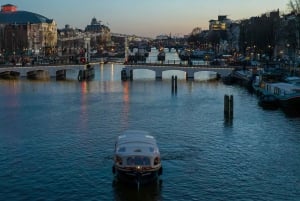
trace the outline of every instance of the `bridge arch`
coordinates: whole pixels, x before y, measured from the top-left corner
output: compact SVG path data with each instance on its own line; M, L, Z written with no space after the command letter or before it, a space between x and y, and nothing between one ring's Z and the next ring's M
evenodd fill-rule
M159 80L163 78L163 76L169 76L167 75L169 71L175 71L179 72L180 77L182 76L186 76L187 72L187 70L183 69L171 69L165 68L167 69L162 68L156 69L144 67L144 68L133 69L130 71L133 71L128 73L132 75L133 77L135 73L135 72L140 71L148 71L153 72L153 77L154 75L155 79L158 79ZM185 75L180 75L181 73ZM172 76L171 74L170 78ZM175 72L174 74L176 74Z
M152 77L155 78L156 76L156 71L152 69L142 68L140 69L132 69L132 76L135 77L137 76L135 76L138 72L139 74L139 78L147 78L147 79ZM142 77L141 75L142 73Z
M194 77L195 73L203 71L214 72L218 74L218 76L224 76L230 73L233 69L232 67L212 66L190 66L170 65L149 64L137 64L135 65L131 65L125 66L124 71L126 72L126 76L131 79L133 79L133 70L138 69L146 69L150 70L155 71L155 75L156 79L162 79L162 73L165 71L175 70L182 71L186 73L186 79L194 79Z

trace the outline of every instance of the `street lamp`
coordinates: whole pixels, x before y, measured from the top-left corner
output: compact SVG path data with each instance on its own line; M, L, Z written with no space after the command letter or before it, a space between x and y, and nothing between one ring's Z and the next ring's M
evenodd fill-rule
M270 45L268 45L268 48L269 60L271 60L272 54L272 46Z

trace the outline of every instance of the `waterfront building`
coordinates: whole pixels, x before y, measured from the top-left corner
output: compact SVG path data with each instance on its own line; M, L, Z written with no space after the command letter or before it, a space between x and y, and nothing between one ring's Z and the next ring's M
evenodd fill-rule
M286 38L285 34L280 31L281 24L280 26L281 19L279 10L278 10L263 14L260 16L252 17L248 19L245 19L240 22L240 49L246 57L251 57L251 55L261 55L265 59L270 60L268 59L276 58L278 47L277 43L278 43L280 36Z
M9 4L1 6L0 19L0 49L2 54L7 56L14 55L40 55L40 56L52 54L55 52L55 48L57 45L57 24L53 19L49 19L39 14L34 13L26 11L19 11L15 5Z
M73 27L68 24L63 28L58 30L58 45L57 43L58 48L57 50L58 56L62 57L66 57L66 59L72 58L74 55L78 55L80 53L84 54L84 49L83 51L84 45L84 40L85 35L83 30L76 28Z
M156 40L167 40L171 37L169 35L163 34L164 35L160 35L156 36Z
M231 20L226 17L228 16L224 15L219 15L218 18L218 20L210 20L209 23L209 30L219 31L223 30L223 31L227 30L231 23Z
M83 30L76 28L71 27L70 25L66 25L64 29L58 29L58 55L66 62L77 62L86 56L87 52L92 55L100 53L108 49L111 49L111 34L110 29L95 18L92 18L91 23Z
M294 62L298 63L299 66L300 62L300 14L294 13L296 12L291 12L291 13L284 15L283 15L280 26L279 33L281 33L278 38L280 39L277 45L279 46L278 50L278 54L284 58L286 58Z
M104 49L114 49L114 45L111 40L111 33L109 27L104 25L94 17L92 19L90 24L86 26L85 31L86 33L91 35L91 49L98 52L102 51Z

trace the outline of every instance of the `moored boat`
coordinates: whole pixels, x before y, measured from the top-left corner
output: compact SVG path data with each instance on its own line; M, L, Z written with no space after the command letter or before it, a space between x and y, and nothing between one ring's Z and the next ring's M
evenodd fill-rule
M293 84L293 83L278 82L276 83L267 83L265 87L265 94L271 94L275 96L278 100L280 104L280 105L283 109L292 110L296 110L300 112L300 85Z
M117 180L123 182L136 185L138 186L151 183L157 180L162 173L162 166L161 162L159 149L156 142L155 138L146 131L132 130L126 130L122 135L118 136L115 146L114 157L114 164L112 170Z
M231 75L233 79L242 85L247 87L252 86L252 77L253 75L251 71L247 70L242 70L239 69L232 71Z
M231 73L223 77L222 78L223 84L228 85L234 84L235 80Z

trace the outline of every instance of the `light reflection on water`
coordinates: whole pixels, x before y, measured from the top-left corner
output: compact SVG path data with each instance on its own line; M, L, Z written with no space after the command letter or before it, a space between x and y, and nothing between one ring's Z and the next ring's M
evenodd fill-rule
M35 82L24 79L13 81L0 80L0 169L0 197L6 200L166 200L298 200L300 193L299 177L300 155L300 118L288 118L282 111L265 111L258 107L257 98L238 86L226 86L219 82L207 81L185 81L185 77L178 72L163 73L163 80L155 81L153 72L136 72L134 82L122 82L120 72L123 66L115 64L97 66L95 80L90 82L77 82L75 72L68 72L69 81L60 82L53 80L43 82ZM115 137L124 130L137 128L150 131L157 138L162 156L164 171L160 188L150 186L139 192L132 188L113 185L112 166L112 156ZM234 118L232 124L225 124L223 114L223 106L224 94L234 94ZM177 95L172 94L170 77L175 74L179 77Z

